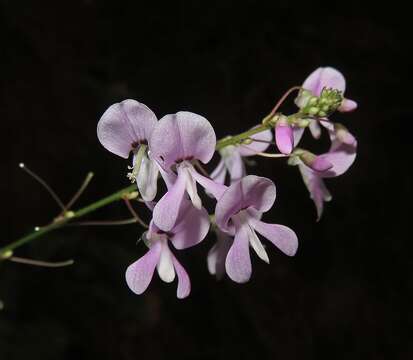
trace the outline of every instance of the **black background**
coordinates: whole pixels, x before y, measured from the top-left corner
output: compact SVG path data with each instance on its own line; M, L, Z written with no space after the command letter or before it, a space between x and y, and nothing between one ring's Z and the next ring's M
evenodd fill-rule
M76 259L74 267L52 270L5 262L0 264L0 297L5 307L0 314L0 359L183 359L412 359L413 352L411 329L412 259L409 233L401 230L411 222L409 213L412 113L409 47L411 40L408 19L394 2L383 7L346 3L229 1L109 2L88 0L64 2L2 1L1 100L2 173L1 190L2 224L1 246L52 219L59 210L45 192L16 166L22 161L45 178L63 199L69 199L88 170L97 174L78 205L83 205L127 185L125 161L104 150L96 138L96 123L109 104L132 97L148 105L158 116L186 109L203 115L211 121L219 138L255 126L287 88L300 84L315 67L331 65L341 70L347 78L347 96L359 102L358 111L333 118L346 124L359 141L358 160L344 176L327 181L334 198L328 205L321 222L315 223L315 211L297 171L282 161L259 159L257 168L249 171L274 179L278 190L277 204L264 219L293 227L300 238L298 256L290 259L269 246L270 266L254 258L252 281L245 285L217 281L206 272L205 255L215 240L211 236L200 245L178 255L192 278L192 294L182 302L175 298L176 284L166 285L156 277L142 297L131 294L124 281L124 269L145 251L144 245L134 245L142 230L134 225L106 228L66 228L15 251L17 255L46 260ZM89 219L121 219L129 215L120 202L94 214ZM137 210L148 219L149 213L143 208ZM282 110L293 111L292 101ZM315 145L307 135L308 147Z

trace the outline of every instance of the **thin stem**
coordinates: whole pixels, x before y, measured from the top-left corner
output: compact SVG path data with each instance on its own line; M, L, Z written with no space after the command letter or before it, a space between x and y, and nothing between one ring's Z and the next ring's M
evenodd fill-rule
M33 178L44 187L44 188L52 197L58 205L64 212L66 209L62 201L50 186L39 176L27 167L24 163L20 163L18 166Z
M149 228L148 224L145 223L138 215L131 204L126 195L123 199L128 209L137 222L142 226L147 229Z
M70 201L69 201L65 207L66 210L69 210L82 194L88 186L94 175L94 173L93 172L89 172L84 180L82 184L78 190L74 195Z
M270 153L260 152L255 155L269 158L278 158L289 157L289 155L281 154L274 154Z
M29 265L44 267L48 267L53 268L69 266L74 264L74 260L71 259L69 260L58 262L49 262L43 261L24 258L12 256L7 259L11 261L17 263Z
M23 237L7 245L0 249L0 261L8 258L5 255L11 252L17 248L42 236L52 231L61 227L66 224L73 219L81 217L85 215L93 212L109 204L121 200L126 195L136 190L136 185L131 185L110 195L91 204L76 211L72 211L70 216L64 216L49 224L40 228L39 228Z
M137 221L134 217L129 219L122 220L104 221L85 221L79 222L69 223L65 226L99 226L126 225L130 224L137 223Z
M299 86L294 86L285 92L283 96L282 96L274 107L271 111L269 115L269 116L273 116L276 112L278 109L292 92L296 90L300 90L302 88Z
M274 141L270 141L258 139L252 138L247 138L247 140L251 140L253 142L257 142L269 144L275 144L275 142ZM245 145L247 144L243 144L241 145Z

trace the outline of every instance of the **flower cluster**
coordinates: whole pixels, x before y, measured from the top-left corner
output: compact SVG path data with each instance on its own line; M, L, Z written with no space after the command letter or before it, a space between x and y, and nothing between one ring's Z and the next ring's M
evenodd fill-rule
M356 108L356 102L344 98L345 79L337 70L328 67L318 69L305 80L295 101L299 109L297 113L289 116L274 112L261 123L242 134L225 138L217 142L214 130L210 122L200 115L185 111L165 115L159 120L147 106L134 100L125 100L109 107L99 121L97 131L99 140L106 149L126 160L132 154L132 164L127 175L131 181L136 183L141 198L153 212L149 228L142 236L148 249L145 255L130 265L126 272L126 281L132 291L140 295L147 289L156 268L160 278L165 282L172 282L176 275L178 280L177 297L183 298L189 295L191 286L188 274L175 255L179 251L193 246L204 240L210 230L216 233L217 241L208 253L207 262L209 272L220 278L226 273L234 282L243 283L249 280L252 274L250 248L264 261L269 263L268 254L258 235L268 240L286 255L293 256L297 252L298 242L295 232L286 226L261 221L263 214L271 209L276 199L276 187L270 179L247 174L245 158L255 156L288 157L288 163L298 167L315 204L320 218L324 202L332 199L322 179L340 175L348 169L355 159L357 142L343 125L330 122L328 118L335 110L348 111ZM331 141L331 147L325 154L317 155L297 146L307 126L315 138L320 138L322 128L326 129ZM203 205L198 186L216 200L214 215L209 215ZM222 158L209 176L202 164L209 163L216 150ZM157 197L159 176L165 183L167 191ZM264 153L274 143L281 153L275 154Z

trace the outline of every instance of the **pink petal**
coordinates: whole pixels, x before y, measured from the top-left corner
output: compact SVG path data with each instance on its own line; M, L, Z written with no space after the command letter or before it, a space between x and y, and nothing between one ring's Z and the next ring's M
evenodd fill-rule
M164 116L158 123L153 132L149 143L152 153L158 163L162 165L165 169L169 169L174 163L184 161L182 160L197 159L205 163L211 159L215 151L216 139L215 133L210 123L202 116L189 112L180 112Z
M240 153L236 150L230 155L225 157L224 160L226 166L228 170L230 175L231 183L232 183L239 180L246 175L246 172L245 165L241 157Z
M175 224L178 215L182 200L184 197L186 182L186 174L179 171L177 179L170 189L167 192L159 201L156 205L153 211L153 221L161 230L166 231L170 231Z
M335 177L340 175L347 171L354 162L357 154L357 141L353 145L349 145L337 141L331 145L333 150L325 154L318 156L320 158L334 165L327 171L320 173L323 178Z
M203 207L199 210L192 206L192 205L188 200L184 199L181 206L176 224L171 231L174 235L170 239L170 240L176 249L185 249L193 246L201 242L205 238L209 231L210 224L208 212Z
M245 283L250 279L252 271L251 261L250 257L249 248L248 224L244 223L238 227L235 236L234 241L228 252L225 264L226 271L229 277L234 281L238 283Z
M332 197L325 185L321 177L313 171L304 165L299 165L299 169L303 178L303 180L310 194L311 199L313 200L316 207L317 213L317 221L319 221L323 213L324 201L331 201Z
M129 266L126 271L126 281L129 287L134 293L138 294L142 294L147 288L153 276L154 271L161 254L161 242L155 242L148 252L142 257L138 260Z
M237 148L241 156L243 156L243 157L256 155L258 153L263 152L268 148L270 144L265 142L271 142L273 138L271 130L266 130L251 136L252 139L261 140L261 141L254 141L250 144L246 145L241 145Z
M155 114L145 105L133 100L130 99L114 104L108 108L102 116L98 123L97 130L98 139L106 149L115 154L124 158L128 158L130 152L138 143L147 142L157 122Z
M232 216L236 214L241 210L247 209L250 207L261 212L266 212L271 208L275 200L276 194L276 189L274 183L269 179L252 175L250 175L245 177L241 180L231 185L218 200L215 213L217 225L224 231L228 231L230 229L228 223Z
M310 166L313 170L320 172L324 172L328 170L332 169L333 165L331 162L326 159L324 155L319 155L321 156L317 156Z
M222 184L224 184L227 171L227 169L224 162L222 158L221 159L216 168L211 172L210 177L211 179L217 183Z
M224 185L217 182L215 182L200 174L193 168L189 168L189 170L192 176L205 190L211 194L217 199L221 198L221 197L227 188L228 187Z
M212 247L208 253L207 260L208 270L212 275L216 275L217 279L221 279L225 273L225 261L229 250L233 243L233 239L225 233L216 228L217 239L217 243Z
M324 87L336 89L344 92L346 85L344 76L337 70L331 67L320 67L310 74L304 82L302 87L312 92L316 96L320 96L321 92Z
M178 279L177 297L180 299L186 298L190 293L191 289L191 285L189 277L186 271L173 254L172 259Z
M278 123L275 128L275 138L277 147L281 153L289 155L292 152L294 144L293 128L290 125L286 124L282 124L278 125Z
M349 112L355 110L358 106L356 102L352 100L348 99L344 99L342 103L338 109L341 112Z
M287 227L282 225L274 224L270 224L254 219L250 219L250 223L253 228L259 233L270 241L284 253L289 256L294 256L297 250L298 246L298 240L296 235L294 231Z

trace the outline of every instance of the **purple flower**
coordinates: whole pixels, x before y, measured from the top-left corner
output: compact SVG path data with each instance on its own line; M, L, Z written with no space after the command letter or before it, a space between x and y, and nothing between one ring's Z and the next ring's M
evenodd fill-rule
M190 292L190 280L188 274L173 254L169 247L169 241L177 249L185 249L195 245L202 241L208 233L210 224L208 214L204 209L199 210L190 205L190 201L184 200L181 204L179 211L179 215L175 225L170 231L166 232L159 229L152 220L148 232L144 234L149 251L141 258L129 266L126 272L126 280L129 287L135 294L142 294L147 288L153 276L156 267L160 278L165 282L169 283L173 281L176 273L178 280L177 298L184 298L188 296Z
M188 112L179 112L176 114L164 116L157 124L150 138L149 144L153 157L168 175L171 179L177 177L166 193L155 206L153 214L153 220L156 225L164 231L169 231L174 225L178 215L178 211L186 193L188 194L193 204L197 209L201 209L202 203L197 191L196 182L197 173L192 164L196 159L206 164L212 157L215 150L216 138L215 133L210 123L203 116Z
M235 146L227 146L220 150L221 159L216 168L211 172L211 179L221 184L225 183L227 172L230 176L230 182L231 184L239 180L247 174L243 157L255 156L257 153L264 152L268 147L272 139L272 134L270 130L267 130L251 136L251 139L254 139L258 141L253 141L249 144L243 144Z
M234 237L233 243L225 248L219 241L216 247L211 250L208 261L210 272L221 272L223 254L227 251L225 262L225 269L231 279L240 283L247 282L250 278L252 270L249 249L250 245L261 259L269 264L269 259L264 247L258 237L256 231L266 238L287 255L292 256L296 253L298 242L295 232L285 226L266 223L260 220L263 213L268 211L275 201L276 191L274 183L268 179L250 175L233 184L225 190L218 199L215 213L217 226L224 232Z
M317 220L321 219L324 201L330 201L332 197L325 185L323 179L338 176L346 172L356 159L357 142L353 135L340 125L336 126L323 120L321 124L328 129L331 141L331 146L328 152L316 157L320 163L327 163L331 165L324 171L315 171L299 160L298 166L304 182L315 204L317 212Z
M149 201L153 200L156 195L157 187L158 168L155 162L151 159L150 152L147 151L148 140L157 122L155 114L145 105L134 100L128 99L110 106L102 116L98 123L97 130L98 139L106 149L115 154L126 159L128 158L131 151L133 155L132 166L133 171L127 175L132 181L136 181L139 190L144 200Z
M346 87L346 82L344 77L341 72L331 67L320 67L314 71L307 77L302 86L303 89L310 91L313 96L320 96L323 88L330 88L338 90L344 94ZM354 111L357 107L357 103L352 100L344 98L338 110L342 112ZM309 128L314 138L318 139L321 134L320 126L316 120L312 120L309 125ZM301 108L302 106L302 100L299 96L296 100L296 104ZM297 128L296 130L301 136L304 130Z

